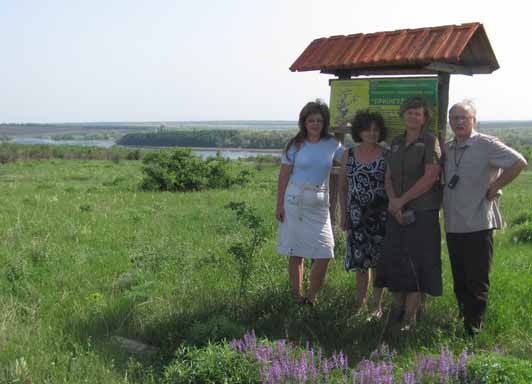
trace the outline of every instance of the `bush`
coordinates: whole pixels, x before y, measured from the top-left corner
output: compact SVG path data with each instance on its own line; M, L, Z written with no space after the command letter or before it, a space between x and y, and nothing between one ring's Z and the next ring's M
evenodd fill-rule
M517 243L528 243L532 242L532 221L531 221L524 224L516 226L512 234L512 239Z
M140 160L141 158L141 153L139 149L137 149L132 151L131 151L127 153L126 158L128 160Z
M244 237L244 241L238 241L232 244L228 250L229 253L232 254L237 264L240 277L239 293L242 298L248 290L248 286L254 267L254 260L256 256L261 250L262 245L266 241L270 234L268 228L264 223L264 219L257 215L254 209L247 207L244 202L231 202L225 207L235 211L239 222L249 229L249 235Z
M245 331L245 327L237 322L232 320L227 316L223 314L214 314L207 319L199 320L193 323L187 333L188 334L187 339L188 342L195 345L204 344L211 342L221 341L225 339L232 339L242 335Z
M473 378L472 383L485 384L527 384L532 383L532 364L528 361L518 359L494 353L477 355L468 363L468 377Z
M258 364L252 361L246 356L237 352L226 343L222 345L212 344L202 348L187 346L181 346L176 353L176 360L165 369L163 383L167 384L204 383L260 383L260 377Z
M512 220L511 225L511 226L515 226L530 223L532 223L532 212L524 212L519 215L514 219Z
M141 190L178 191L194 191L212 188L227 188L235 184L244 185L249 181L249 172L243 169L236 177L231 174L230 165L231 161L223 158L221 156L213 157L203 160L189 149L178 148L173 151L163 151L150 153L145 156L143 160L144 165L143 170L145 176L140 186Z

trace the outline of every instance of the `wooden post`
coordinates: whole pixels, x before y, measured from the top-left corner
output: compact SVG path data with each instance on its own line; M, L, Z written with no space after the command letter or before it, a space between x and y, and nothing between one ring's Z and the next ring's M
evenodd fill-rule
M330 206L330 212L331 222L333 226L336 224L337 214L337 210L339 191L339 184L340 180L339 171L340 171L339 167L333 167L330 177L329 184ZM351 71L343 71L336 73L339 80L347 80L351 78ZM343 144L345 139L345 132L335 132L334 134L337 139Z
M438 72L438 121L437 134L439 141L440 146L443 151L446 137L447 125L447 114L449 94L450 74L446 72Z

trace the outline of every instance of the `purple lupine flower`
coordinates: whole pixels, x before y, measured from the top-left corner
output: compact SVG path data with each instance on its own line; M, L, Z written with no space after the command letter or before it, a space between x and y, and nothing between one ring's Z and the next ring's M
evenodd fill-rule
M307 381L308 373L307 356L305 351L303 351L301 355L300 362L300 378L302 383L304 383Z
M324 358L321 363L321 368L323 375L324 382L327 383L329 382L329 364L327 359L325 358ZM321 351L320 349L320 353L321 355Z
M402 384L415 384L416 377L415 376L414 372L406 372L404 374L403 373Z
M276 359L274 360L273 361L270 370L270 378L271 376L274 380L274 382L281 382L282 377L282 373L280 364L278 360Z
M459 356L457 364L457 378L461 380L463 383L467 382L467 361L469 357L467 350L464 350Z
M267 366L263 365L262 364L260 372L261 374L261 379L262 383L270 383L271 381L270 371Z
M298 383L304 383L307 381L308 375L308 370L307 357L306 352L303 352L299 358L295 357L293 357L293 363L295 370L295 374L294 378L296 379Z
M338 368L338 361L336 351L334 351L332 356L330 360L330 367L331 369Z
M340 367L344 370L346 370L348 367L348 361L347 356L344 355L342 351L340 351L339 355L339 359Z
M385 384L392 384L393 380L393 363L390 361L388 361L383 363L383 368L384 373L382 383Z
M372 368L372 364L370 361L366 360L362 360L358 365L358 374L359 384L370 384L371 377L373 376Z
M280 356L281 371L283 376L285 377L289 377L290 376L290 372L291 366L290 368L290 363L288 355L285 354L285 355Z
M439 378L441 383L448 383L452 379L454 370L454 364L453 357L447 347L441 349L440 358L439 357L438 368Z
M256 345L256 337L255 332L256 331L252 330L251 331L243 335L245 336L243 336L245 347L246 345L246 350L249 349L253 349Z
M317 370L315 358L313 349L311 347L309 354L309 359L310 365L309 369L311 376L311 381L313 382L317 382L318 374L318 370Z
M338 356L338 360L342 374L343 382L347 383L349 379L348 376L349 376L349 372L347 360L347 356L344 355L342 351L341 350Z
M380 364L376 364L372 363L371 366L371 373L370 377L371 381L372 382L378 378L380 382L382 371Z
M416 376L422 378L426 376L431 377L431 378L435 377L437 364L436 360L430 356L417 356L415 366Z
M273 376L272 376L270 372L270 375L268 379L268 384L277 384L277 382Z
M253 353L255 357L255 359L259 361L260 362L264 362L265 364L268 360L269 356L266 347L258 345L259 346L256 346Z
M244 352L243 345L242 341L241 340L233 339L230 343L230 347L238 352Z

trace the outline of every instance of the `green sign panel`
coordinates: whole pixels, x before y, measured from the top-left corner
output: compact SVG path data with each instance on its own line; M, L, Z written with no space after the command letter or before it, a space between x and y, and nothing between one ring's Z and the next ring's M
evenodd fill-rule
M438 103L437 94L437 77L412 77L408 78L387 78L365 79L331 80L331 96L330 100L331 120L331 128L344 128L358 110L363 109L380 112L383 116L389 132L388 136L389 140L403 131L404 127L399 114L400 105L405 99L417 96L424 97L433 108L434 113L432 121L428 129L433 133L437 134L437 107Z

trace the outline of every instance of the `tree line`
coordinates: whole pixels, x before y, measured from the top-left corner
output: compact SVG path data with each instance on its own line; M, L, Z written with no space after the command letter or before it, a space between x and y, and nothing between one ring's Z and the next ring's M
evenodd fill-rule
M174 130L153 132L137 133L130 133L125 135L117 141L117 144L127 146L137 146L160 147L170 146L183 147L199 147L250 148L273 149L280 149L284 148L289 140L294 136L296 132L292 130L280 131L222 130L218 129L214 130L205 130Z

